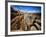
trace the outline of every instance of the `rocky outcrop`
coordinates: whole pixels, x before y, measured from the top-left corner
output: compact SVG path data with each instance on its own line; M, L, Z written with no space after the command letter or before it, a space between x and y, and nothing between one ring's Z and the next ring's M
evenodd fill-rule
M20 11L15 11L17 12L12 12L11 15L11 31L32 31L41 30L41 17L40 13L38 14L36 14L32 13L34 14L30 13L24 13Z

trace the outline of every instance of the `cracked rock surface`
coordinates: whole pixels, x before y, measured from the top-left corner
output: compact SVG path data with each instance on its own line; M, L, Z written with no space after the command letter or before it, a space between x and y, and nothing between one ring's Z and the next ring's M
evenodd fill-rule
M34 13L36 14L32 13L24 13L20 11L15 11L17 12L11 12L11 31L36 31L41 30L41 14L39 13L40 14Z

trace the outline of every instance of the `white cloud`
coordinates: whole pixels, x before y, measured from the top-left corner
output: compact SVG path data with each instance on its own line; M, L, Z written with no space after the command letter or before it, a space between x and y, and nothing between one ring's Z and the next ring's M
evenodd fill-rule
M34 11L36 10L30 11L19 10L22 12L27 13L40 13L40 11Z
M18 10L25 13L39 13L41 12L37 10L36 12L36 10L30 11L24 10L20 10L14 7L13 8L16 12Z

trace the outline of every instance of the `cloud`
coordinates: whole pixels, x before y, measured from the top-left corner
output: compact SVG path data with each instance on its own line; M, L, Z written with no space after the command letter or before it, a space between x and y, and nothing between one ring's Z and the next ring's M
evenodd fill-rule
M40 13L40 11L39 10L25 10L20 7L20 8L17 8L17 7L13 7L13 8L15 11L18 11L18 10L25 13ZM21 9L20 9L21 8Z

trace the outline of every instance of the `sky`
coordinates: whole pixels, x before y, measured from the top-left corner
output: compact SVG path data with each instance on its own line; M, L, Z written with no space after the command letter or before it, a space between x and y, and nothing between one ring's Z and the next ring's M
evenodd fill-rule
M22 12L33 13L40 13L41 11L41 7L39 6L27 6L17 5L13 5L11 6L16 12L18 10Z

